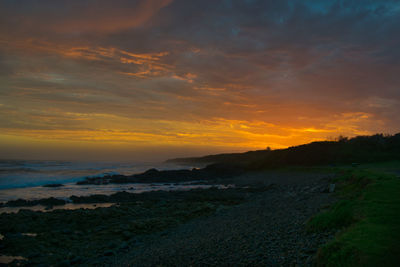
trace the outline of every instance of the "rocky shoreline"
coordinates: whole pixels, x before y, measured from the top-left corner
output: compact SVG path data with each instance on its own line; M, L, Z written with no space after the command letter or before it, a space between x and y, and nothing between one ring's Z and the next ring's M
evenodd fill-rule
M22 256L24 260L15 261L14 264L41 264L63 266L74 264L105 265L164 266L189 265L243 265L262 264L270 266L310 265L317 248L331 238L333 233L308 233L305 229L305 224L311 216L334 201L333 195L329 193L331 174L280 172L260 172L214 178L235 184L234 188L221 189L215 188L170 192L160 191L137 194L125 192L118 192L112 195L96 195L70 198L73 203L116 203L114 206L89 210L56 210L48 212L38 212L22 210L15 214L0 214L0 232L4 237L0 242L0 248L3 255ZM23 233L36 233L29 237ZM25 202L31 205L35 203Z
M305 226L309 218L335 201L335 197L329 192L330 176L310 175L306 178L304 174L291 177L287 174L279 174L268 186L264 185L267 190L249 195L249 200L227 209L222 209L207 217L200 217L165 233L156 233L150 238L146 238L141 245L127 253L121 261L120 257L115 259L115 266L127 264L135 266L177 266L181 265L202 266L312 266L315 255L319 247L334 237L335 231L328 231L317 233L308 232ZM259 176L253 175L253 182L259 183Z
M118 184L123 183L145 183L180 182L187 182L199 180L210 181L217 179L225 179L239 175L245 172L244 168L237 167L227 164L211 164L202 169L197 168L177 170L164 170L150 169L142 173L130 175L109 175L98 177L88 177L81 181L77 182L78 185L98 184L107 184L114 183Z

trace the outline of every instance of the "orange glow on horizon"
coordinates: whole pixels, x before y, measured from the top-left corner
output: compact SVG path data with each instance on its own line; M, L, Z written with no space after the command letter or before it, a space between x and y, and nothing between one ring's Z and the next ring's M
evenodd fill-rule
M342 134L353 136L357 134L371 134L367 132L354 131L354 125L341 125L343 131L339 134L335 128L297 128L277 125L260 121L227 120L222 118L217 118L195 122L160 120L141 120L126 118L108 114L92 114L66 113L65 115L72 116L75 121L79 121L88 126L93 126L92 130L77 130L69 129L47 130L34 130L6 129L2 133L10 136L25 137L40 140L49 140L61 142L74 141L96 144L100 147L105 144L128 144L132 146L149 145L174 146L202 146L209 147L218 146L231 147L233 151L238 148L251 150L262 149L269 147L275 149L284 148L305 143L324 140ZM93 129L98 124L109 127ZM135 124L138 128L127 126Z

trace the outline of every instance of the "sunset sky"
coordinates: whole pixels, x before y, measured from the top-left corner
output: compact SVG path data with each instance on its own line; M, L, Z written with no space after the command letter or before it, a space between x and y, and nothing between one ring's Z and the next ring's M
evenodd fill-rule
M61 1L57 0L1 0L0 5L0 158L116 160L160 160L172 157L273 148L282 148L318 140L324 140L342 135L350 136L383 133L393 134L400 131L400 1L378 0L319 1L281 0L272 1L240 0L203 0L199 1L177 0L116 1L100 0Z

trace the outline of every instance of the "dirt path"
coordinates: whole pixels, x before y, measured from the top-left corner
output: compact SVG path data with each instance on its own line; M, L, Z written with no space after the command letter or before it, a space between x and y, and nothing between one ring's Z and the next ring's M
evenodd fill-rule
M330 233L320 234L309 234L305 232L304 225L308 218L317 213L321 208L334 201L332 194L321 192L329 186L329 178L333 175L319 174L269 173L250 174L235 179L237 183L275 184L268 191L254 195L248 202L232 207L220 210L211 216L197 219L165 232L156 234L143 240L138 240L137 246L123 257L116 260L116 265L147 266L300 266L309 265L318 247L332 237Z

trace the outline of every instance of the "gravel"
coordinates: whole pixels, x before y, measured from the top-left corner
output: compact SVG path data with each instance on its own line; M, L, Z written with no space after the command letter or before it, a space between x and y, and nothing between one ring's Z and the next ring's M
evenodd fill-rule
M212 215L196 219L172 229L138 239L137 245L123 256L116 257L114 261L117 266L125 265L136 266L310 266L319 246L333 238L334 232L318 233L306 233L305 224L310 217L335 201L333 194L327 193L332 175L326 174L276 173L265 172L244 175L235 179L235 184L246 183L274 185L265 192L255 194L250 197L249 201L233 207L222 208Z

